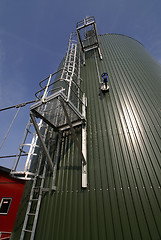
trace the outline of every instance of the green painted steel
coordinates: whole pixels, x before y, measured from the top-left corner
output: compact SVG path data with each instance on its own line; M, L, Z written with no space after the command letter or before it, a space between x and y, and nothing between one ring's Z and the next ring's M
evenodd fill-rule
M81 77L83 80L83 88L86 94L88 100L87 113L87 148L88 170L88 188L83 190L81 187L81 160L70 131L64 132L62 137L59 164L56 183L57 187L57 191L44 193L43 197L36 231L35 240L47 239L62 240L60 239L71 240L97 240L112 239L121 240L141 240L157 240L161 239L161 110L161 65L155 61L140 43L133 39L126 36L115 34L107 34L99 36L103 60L100 61L97 49L90 51L86 54L86 65L81 67ZM100 89L101 72L107 72L109 76L109 92L103 93ZM12 237L15 240L19 239L24 214L19 214ZM48 171L46 179L46 186L51 185L51 175ZM29 191L26 190L21 208L26 204ZM81 128L76 128L76 134L81 142Z

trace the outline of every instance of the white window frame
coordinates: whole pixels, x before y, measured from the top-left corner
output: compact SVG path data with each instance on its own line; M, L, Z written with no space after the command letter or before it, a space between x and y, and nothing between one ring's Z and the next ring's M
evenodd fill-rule
M12 199L11 197L2 197L0 204L0 210L1 208L1 207L4 201L6 200L10 200L9 206L8 207L7 212L4 213L0 212L0 215L8 215L9 210L11 205Z

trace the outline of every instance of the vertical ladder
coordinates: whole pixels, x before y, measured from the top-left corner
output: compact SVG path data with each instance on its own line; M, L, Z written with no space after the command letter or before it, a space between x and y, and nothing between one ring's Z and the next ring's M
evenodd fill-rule
M36 227L37 222L38 218L39 211L42 197L44 182L45 181L46 165L47 164L45 161L45 163L42 176L35 176L35 177L33 181L32 189L31 190L30 197L28 205L24 222L23 227L21 234L20 240L23 240L25 236L26 233L30 234L30 240L33 240L34 238ZM32 220L33 222L30 227L32 228L27 227L29 222L30 218L34 218ZM39 178L40 180L40 185L37 185L37 182ZM33 212L32 208L34 208L35 211ZM38 198L37 196L38 194Z
M36 152L35 154L35 149L40 147L36 144L38 138L35 131L33 131L32 126L33 125L30 119L26 126L23 138L18 150L13 166L11 170L11 175L14 175L15 177L19 177L23 178L27 180L31 179L32 176L34 176L34 174L30 172L29 171L31 163L32 157L38 154ZM21 158L22 157L26 155L27 157L26 162L23 170L19 171L17 170L19 162ZM42 121L40 121L39 126L40 129L42 125ZM29 144L29 140L31 137L32 135L32 142L30 143Z
M33 240L34 238L37 223L40 207L43 191L49 191L49 189L45 188L44 187L45 178L47 165L47 163L46 159L43 166L42 162L43 158L43 154L41 154L41 156L37 172L37 175L34 177L32 187L31 189L29 201L26 213L22 230L20 238L20 240L24 240L26 235L26 234L30 234L30 240ZM46 131L44 136L46 136L48 128L46 128ZM29 221L31 221L30 226L30 228L28 227L29 223ZM42 175L40 175L41 173L41 169L42 171ZM40 168L43 167L43 169Z
M67 52L64 63L64 69L61 75L61 79L64 78L68 83L67 101L71 100L70 99L72 85L73 81L72 81L76 70L78 73L77 64L77 60L76 62L77 56L77 42L74 40L72 40L73 34L70 35L70 37Z
M69 58L68 62L69 61L67 65L67 71L68 69L67 75L67 79L69 79L69 87L68 91L67 102L70 98L71 88L74 72L76 63L76 56L77 44L72 43L71 46L70 52L69 54Z

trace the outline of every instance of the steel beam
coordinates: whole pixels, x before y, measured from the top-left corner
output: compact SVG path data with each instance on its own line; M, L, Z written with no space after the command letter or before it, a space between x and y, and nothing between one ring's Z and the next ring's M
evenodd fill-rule
M41 135L41 131L40 133L39 128L36 121L33 113L31 112L30 111L30 116L33 123L34 127L39 139L42 146L48 162L51 170L52 172L54 171L54 167L51 159L47 148Z
M59 154L60 150L61 142L62 133L59 133L57 147L55 161L54 169L53 173L52 188L50 189L55 190L56 190L56 184L55 186L56 176L57 170L59 158Z
M75 142L81 155L82 159L83 165L86 165L86 161L83 154L81 149L80 144L76 136L75 131L73 127L68 114L63 101L60 97L59 100L61 103L65 114L66 118L71 130L71 132L73 136Z
M87 162L87 132L86 125L85 123L82 127L82 153L86 161L86 164ZM82 188L87 188L87 164L86 165L83 165L83 161L82 164ZM82 114L84 117L85 119L86 117L86 104L87 106L86 100L87 100L85 96L85 93L83 96Z
M34 113L33 114L37 117L41 119L51 127L53 128L55 132L58 132L59 131L58 128L49 121L42 115L34 109L30 111Z

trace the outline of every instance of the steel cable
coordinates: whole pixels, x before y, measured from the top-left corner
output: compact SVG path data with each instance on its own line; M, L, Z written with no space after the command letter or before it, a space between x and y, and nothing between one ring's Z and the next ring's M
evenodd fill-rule
M0 150L3 145L6 139L13 124L17 116L20 109L20 107L19 107L10 125L3 140L0 146Z

